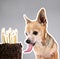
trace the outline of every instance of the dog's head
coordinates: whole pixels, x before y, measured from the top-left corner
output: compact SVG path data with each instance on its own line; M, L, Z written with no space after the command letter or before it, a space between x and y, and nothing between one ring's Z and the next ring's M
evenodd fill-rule
M47 20L46 22L47 17L46 16L46 12L44 8L42 8L38 11L37 16L35 20L30 20L25 14L24 17L26 24L25 30L26 38L26 43L30 44L34 46L36 43L41 42L44 46L45 42L45 38L46 30L46 26Z

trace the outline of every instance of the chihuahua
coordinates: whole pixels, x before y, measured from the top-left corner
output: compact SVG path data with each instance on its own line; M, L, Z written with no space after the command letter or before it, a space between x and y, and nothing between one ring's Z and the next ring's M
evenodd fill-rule
M54 38L48 33L47 28L47 19L46 12L45 8L42 8L38 11L36 19L34 20L29 19L26 15L23 15L23 16L25 20L26 25L25 27L26 41L26 42L28 45L27 51L26 49L25 52L29 52L32 51L32 48L36 57L36 59L58 59L58 45Z

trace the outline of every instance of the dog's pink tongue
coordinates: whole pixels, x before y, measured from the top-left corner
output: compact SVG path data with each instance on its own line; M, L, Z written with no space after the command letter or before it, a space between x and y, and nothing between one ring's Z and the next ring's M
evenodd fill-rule
M29 44L27 48L24 52L30 52L32 50L33 46L32 44Z

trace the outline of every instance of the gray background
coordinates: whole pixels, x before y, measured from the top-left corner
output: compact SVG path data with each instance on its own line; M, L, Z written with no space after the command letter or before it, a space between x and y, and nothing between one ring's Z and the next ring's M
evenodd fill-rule
M10 27L14 28L13 29L17 28L19 32L19 43L21 41L22 42L24 46L23 50L26 49L27 46L26 45L24 42L25 38L24 32L25 24L23 17L23 14L26 14L29 18L34 19L35 19L36 16L38 11L41 7L45 7L47 12L48 24L48 30L50 34L54 36L59 45L60 45L60 0L0 0L0 33L1 31L1 30L4 26L6 29L6 30ZM34 53L33 52L29 54L23 54L23 59L29 59L27 58L31 59L35 59ZM1 38L1 34L0 37ZM1 40L0 41L1 43Z

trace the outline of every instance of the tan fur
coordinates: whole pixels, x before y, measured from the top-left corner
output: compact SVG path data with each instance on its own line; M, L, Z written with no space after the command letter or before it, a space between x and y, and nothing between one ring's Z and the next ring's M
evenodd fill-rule
M43 10L45 10L43 7L41 10L40 8L40 12L39 10L36 20L37 21L33 21L29 20L29 23L26 18L24 18L26 21L26 25L25 30L27 34L28 32L28 38L30 38L34 43L35 41L35 39L37 43L35 44L34 49L35 54L37 59L58 59L58 48L57 44L53 38L52 39L51 35L49 35L46 29L46 14L44 13L47 13ZM37 31L39 34L36 36L32 34L33 31ZM39 19L39 17L40 17L40 18Z

